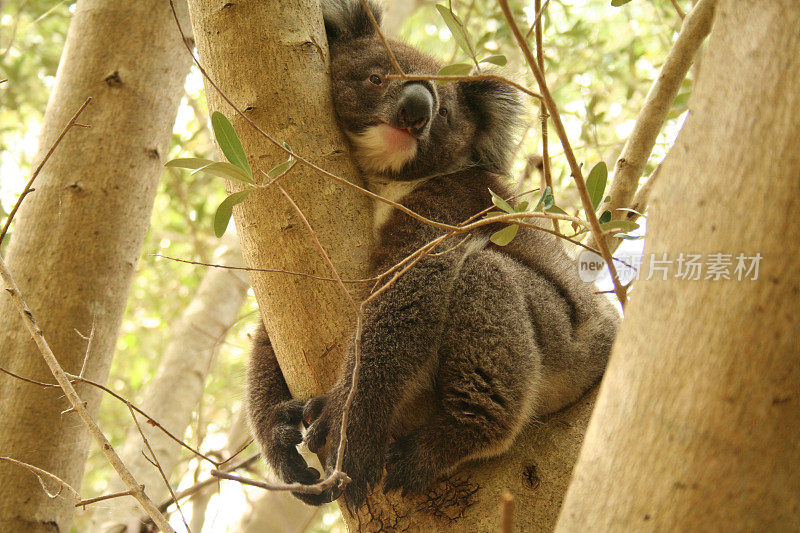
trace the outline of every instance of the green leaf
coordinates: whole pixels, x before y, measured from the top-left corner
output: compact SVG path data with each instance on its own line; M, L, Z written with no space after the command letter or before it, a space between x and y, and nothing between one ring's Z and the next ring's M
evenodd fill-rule
M223 153L230 163L238 167L242 170L252 179L252 172L244 151L243 147L235 130L231 123L222 113L215 111L212 115L211 119L212 125L216 139Z
M437 72L437 76L467 76L471 73L473 66L469 64L465 63L457 63L455 64L447 65L442 68ZM449 83L445 80L436 80L439 81L444 81L445 83Z
M494 205L507 213L511 214L515 213L514 209L502 198L495 193L490 189L489 190L492 198L492 202Z
M597 209L603 197L607 181L608 171L605 162L601 161L593 167L586 181L587 188L592 204L594 210Z
M480 60L481 63L487 62L501 67L507 65L507 59L505 55L499 54L497 55L493 55Z
M542 211L546 210L550 208L554 205L554 197L551 189L548 185L544 190L542 195L533 211Z
M598 220L601 225L610 221L612 217L612 215L611 211L607 210L605 210L601 215Z
M499 211L491 211L483 215L484 220L485 219L492 218L500 216L504 216L506 213Z
M194 174L201 172L205 172L215 176L238 181L251 185L253 184L251 177L246 174L238 167L226 162L211 162L211 163L196 169L191 173Z
M243 190L229 195L219 206L216 211L214 219L214 230L216 237L220 238L224 235L232 215L233 206L244 201L252 190Z
M555 205L554 205L549 208L544 210L547 211L545 212L560 214L569 216L568 213L559 207Z
M630 2L632 0L612 0L610 4L614 7L619 7L624 5Z
M626 233L619 233L614 235L615 238L618 238L628 240L636 240L644 238L643 236L639 235L632 234Z
M519 225L514 224L506 227L498 231L491 235L490 241L499 246L505 246L511 242L516 235L519 228Z
M270 170L262 183L266 183L270 180L274 180L288 172L294 165L295 161L293 157L290 157L289 159L277 165Z
M530 203L526 201L522 201L514 207L515 212L519 213L524 212L526 211Z
M169 161L165 163L165 167L170 167L190 169L197 169L208 165L214 163L214 161L208 159L198 158L178 158Z
M463 24L459 18L447 7L437 3L436 8L450 31L459 47L469 56L473 58L473 53L468 40L468 36Z
M647 216L640 212L633 209L627 208L618 208L615 210L620 211L633 213L641 217L646 218L647 218Z
M639 228L639 224L635 222L624 220L614 220L600 224L600 227L604 232L612 230L617 229L627 232L634 230Z

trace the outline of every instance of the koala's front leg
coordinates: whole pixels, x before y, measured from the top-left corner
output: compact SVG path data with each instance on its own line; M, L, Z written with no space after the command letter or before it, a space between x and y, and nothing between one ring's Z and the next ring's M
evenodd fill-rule
M289 483L296 482L312 484L319 480L319 471L308 466L296 447L303 439L299 428L302 421L303 401L293 400L283 377L268 336L262 324L256 335L249 363L247 385L247 413L253 434L261 449L263 458L282 481ZM307 503L316 504L316 495L295 493L296 496Z
M446 307L449 274L452 270L452 258L427 258L400 278L365 309L360 343L361 363L357 385L348 414L347 439L342 469L352 480L343 490L346 501L356 509L362 504L370 490L381 478L392 422L405 394L432 367L428 363L436 356L443 315ZM336 387L326 395L325 400L310 404L306 412L306 419L316 418L308 430L305 440L312 451L324 451L326 472L330 473L335 466L337 450L340 441L342 417L351 383L355 354L352 346Z

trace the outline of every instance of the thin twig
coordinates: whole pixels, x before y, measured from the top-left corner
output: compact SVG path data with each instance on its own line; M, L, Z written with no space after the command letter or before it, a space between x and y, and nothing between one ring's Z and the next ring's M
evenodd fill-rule
M172 498L175 498L175 494L163 469L142 428L130 403L127 407L135 424L145 446L150 453L152 460L145 455L143 450L142 453L149 462L156 468L160 475ZM182 509L177 499L176 500L176 506L181 518L189 533L191 533L191 531Z
M66 134L73 126L82 127L88 127L90 126L76 123L77 119L83 111L92 100L91 96L87 98L64 127L39 164L36 168L16 202L12 208L0 233L0 244L1 244L9 229L11 223L24 198L33 191L32 186L34 181L38 176L44 165L49 159Z
M0 456L0 461L11 463L29 470L36 475L45 493L52 499L58 497L65 488L74 499L80 501L81 497L77 490L76 490L68 483L52 473L24 462L8 457ZM60 487L58 493L52 493L47 489L41 476L47 477L56 482Z
M104 495L97 497L79 501L75 505L75 507L81 507L85 510L85 506L95 503L115 498L133 495L131 490L127 490L125 491L117 492ZM144 485L140 485L141 490L144 490Z
M526 41L514 19L507 0L498 0L507 22L537 81L548 111L551 116L557 134L562 145L583 204L584 210L593 234L596 235L601 254L608 267L613 282L616 295L622 305L626 305L627 299L625 288L620 281L607 243L602 237L602 232L579 165L571 148L567 134L556 105L543 74Z
M686 14L680 6L677 1L678 0L670 0L677 13L681 19L685 18Z
M549 117L545 103L541 100L539 114L541 125L542 151L542 175L546 186L554 193L551 170L548 141L548 121ZM545 69L544 62L542 15L550 0L548 0L542 5L541 0L535 0L535 8L537 12L532 28L535 32L536 52L536 57L540 70L544 73ZM553 220L552 222L555 232L560 233L559 225L557 220ZM526 39L530 36L530 30L529 32Z
M157 428L172 440L189 451L213 464L215 467L219 467L221 463L202 453L198 450L192 447L171 433L155 419L121 395L101 384L86 378L65 372L71 383L84 383L97 388L110 395L124 404L129 405L138 413L147 419L147 423ZM0 366L0 371L12 377L28 383L43 387L52 388L58 388L61 386L56 383L48 383L35 380L19 375Z
M371 10L367 0L361 0L362 5L367 13L371 23L376 31L384 46L394 67L400 76L406 76L395 55L389 46L388 42L381 29Z
M330 277L319 276L311 274L280 269L276 269L234 266L209 263L178 258L160 254L151 254L152 256L188 264L233 270L253 272L259 272L280 273L304 277L324 281L338 281L336 278ZM350 279L341 279L342 283L358 284L363 283L369 283L375 281L376 277L371 278L359 279L352 280Z
M65 394L68 400L100 447L103 453L145 511L153 520L158 527L167 532L174 531L166 519L158 510L137 482L135 478L117 454L97 424L89 413L87 407L74 388L70 380L53 353L32 313L25 302L2 257L0 257L0 276L4 280L5 287L45 361Z

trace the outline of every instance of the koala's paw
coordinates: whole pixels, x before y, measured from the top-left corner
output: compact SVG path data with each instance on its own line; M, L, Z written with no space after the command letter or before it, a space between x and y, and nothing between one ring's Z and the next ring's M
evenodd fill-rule
M389 446L386 458L386 465L387 473L384 481L383 492L387 493L394 490L402 490L402 496L426 493L438 478L438 474L432 466L431 461L423 447L417 444L413 436L409 434L400 437Z
M265 458L271 466L284 482L297 482L305 484L313 484L319 480L319 472L315 469L308 466L305 460L298 451L296 446L302 442L302 434L299 428L302 418L303 403L292 399L275 406L271 418L271 427L259 431L260 441Z

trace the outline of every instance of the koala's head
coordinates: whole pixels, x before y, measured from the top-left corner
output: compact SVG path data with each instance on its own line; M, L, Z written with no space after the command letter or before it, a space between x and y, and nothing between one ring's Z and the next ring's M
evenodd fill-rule
M520 122L522 111L519 92L506 84L493 80L472 80L439 85L430 81L410 81L388 78L396 72L361 0L323 0L322 4L331 57L331 69L334 105L339 123L351 142L355 159L365 173L400 180L409 180L473 166L497 173L504 173L510 163L513 147L513 135ZM403 43L391 40L389 44L406 75L435 75L442 66L437 60ZM381 10L369 1L374 18L380 22Z

